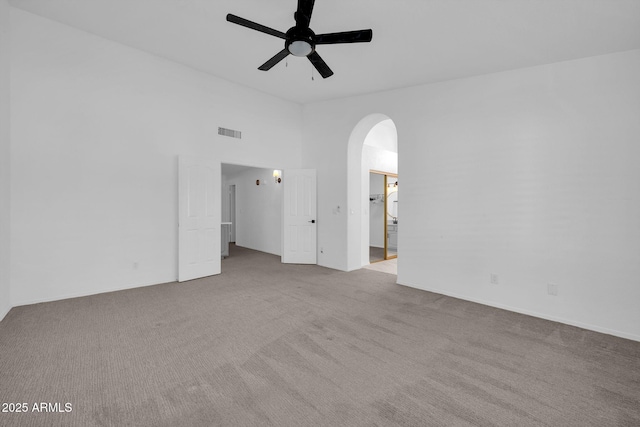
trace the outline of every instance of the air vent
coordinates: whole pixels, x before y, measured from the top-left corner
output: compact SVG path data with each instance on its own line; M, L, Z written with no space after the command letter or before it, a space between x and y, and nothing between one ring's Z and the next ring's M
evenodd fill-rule
M241 139L241 131L234 130L220 127L218 127L218 134L220 135Z

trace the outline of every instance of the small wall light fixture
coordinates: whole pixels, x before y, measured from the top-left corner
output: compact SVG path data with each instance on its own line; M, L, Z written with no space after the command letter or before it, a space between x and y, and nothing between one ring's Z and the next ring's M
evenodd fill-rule
M273 171L273 175L275 182L275 183L280 184L282 180L281 177L281 171L279 170L275 170Z

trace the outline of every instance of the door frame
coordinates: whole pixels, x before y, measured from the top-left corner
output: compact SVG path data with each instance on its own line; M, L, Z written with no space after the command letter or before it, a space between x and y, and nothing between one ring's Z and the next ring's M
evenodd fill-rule
M237 189L236 184L228 184L229 204L229 220L232 224L231 225L231 235L230 242L236 243L236 193Z
M388 260L397 258L397 246L396 249L396 255L389 256L388 251L388 242L389 238L388 227L388 221L387 217L389 214L389 209L388 202L390 192L389 191L388 179L391 177L398 179L398 174L390 173L386 173L384 176L384 210L385 214L384 229L384 250L385 260Z

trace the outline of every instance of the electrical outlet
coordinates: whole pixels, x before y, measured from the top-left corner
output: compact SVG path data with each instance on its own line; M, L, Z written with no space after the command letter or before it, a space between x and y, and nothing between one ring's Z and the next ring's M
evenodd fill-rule
M547 291L549 295L556 296L558 295L558 285L554 284L548 284Z
M140 264L136 261L137 262L133 262L133 269L138 269L139 265Z
M497 274L491 273L490 276L490 283L495 285L499 284L499 278Z

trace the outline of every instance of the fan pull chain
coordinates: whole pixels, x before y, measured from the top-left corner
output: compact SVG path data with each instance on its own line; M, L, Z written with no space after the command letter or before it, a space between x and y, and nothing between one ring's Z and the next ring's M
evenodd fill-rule
M313 81L315 80L314 77L314 67L311 68L312 70L311 80Z

